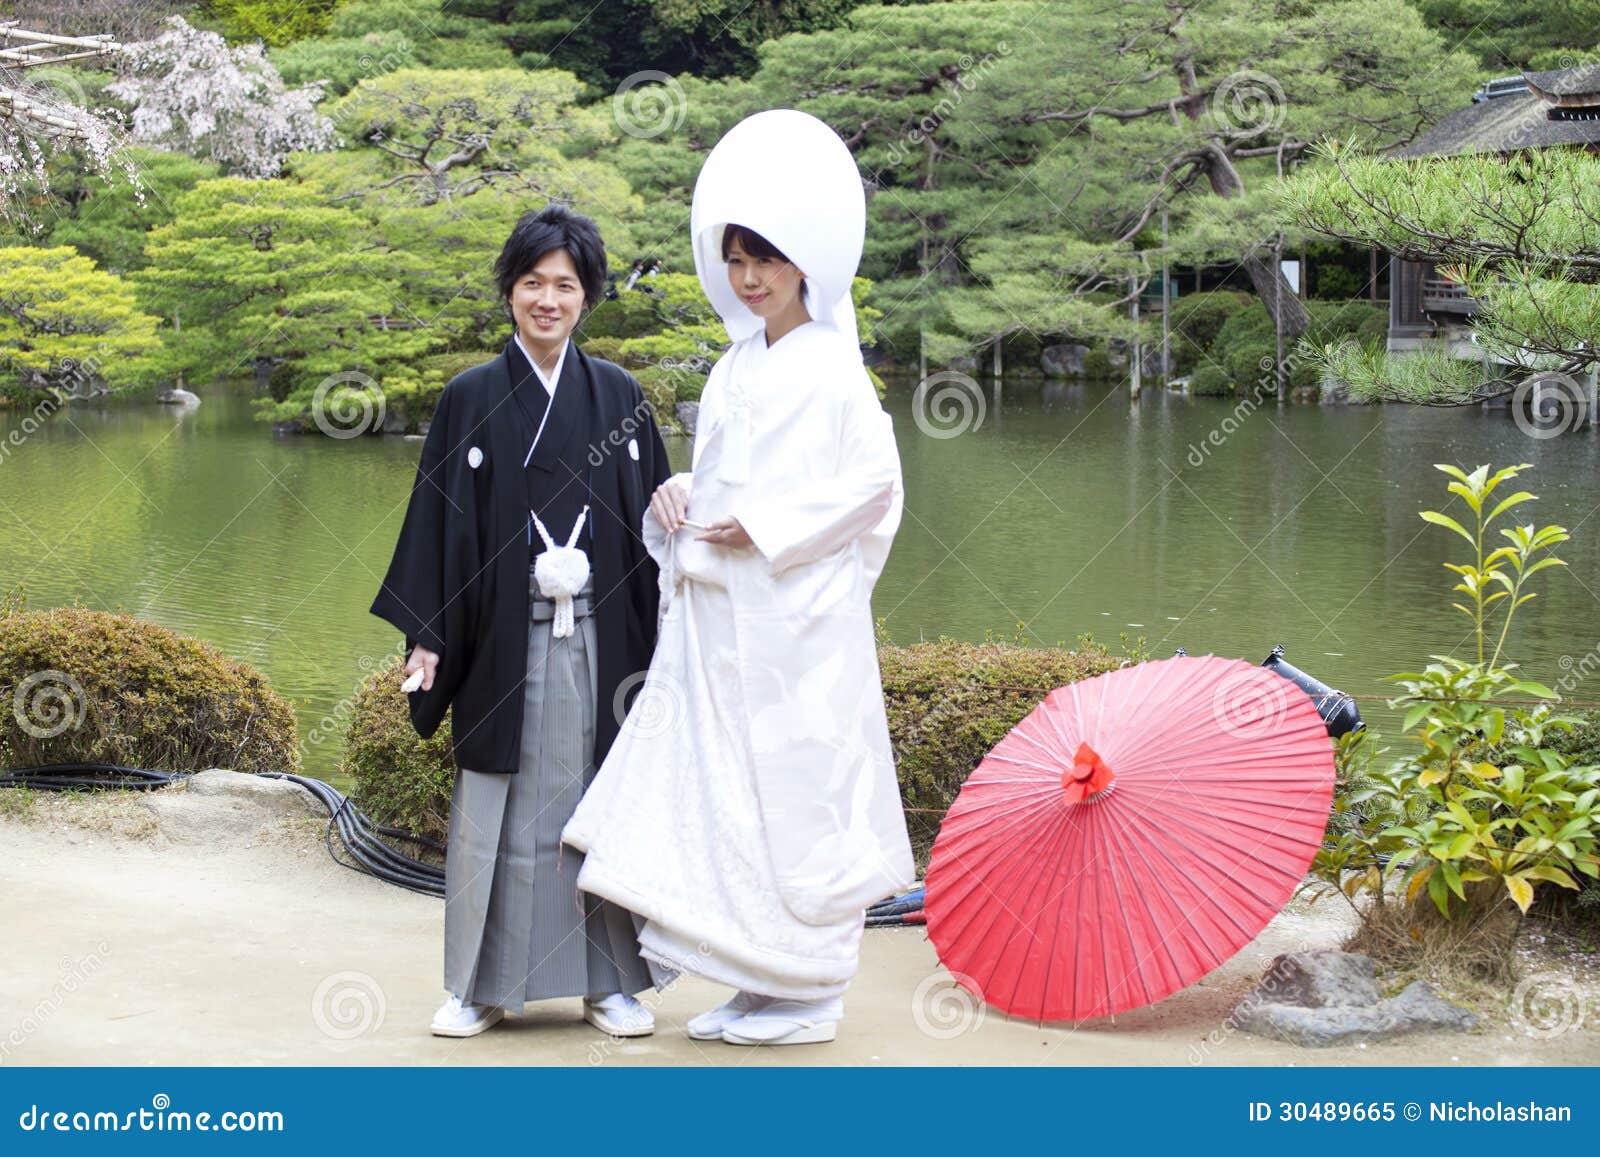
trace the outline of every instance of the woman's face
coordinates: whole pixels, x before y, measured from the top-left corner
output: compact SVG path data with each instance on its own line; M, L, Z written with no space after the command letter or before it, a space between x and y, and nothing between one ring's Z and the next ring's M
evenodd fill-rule
M791 263L777 258L753 257L746 252L737 239L730 244L727 261L728 273L731 287L749 309L764 320L784 315L799 305L804 274Z
M584 303L584 293L575 264L566 249L557 248L543 255L534 266L517 280L508 300L515 323L524 344L554 351L569 336L580 320Z

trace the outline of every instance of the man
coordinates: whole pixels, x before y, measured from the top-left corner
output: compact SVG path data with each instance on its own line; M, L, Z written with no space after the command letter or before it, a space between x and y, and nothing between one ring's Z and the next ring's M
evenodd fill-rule
M636 942L640 921L620 906L576 892L581 855L560 845L560 833L619 730L623 700L649 662L657 628L657 572L639 538L649 497L669 473L665 449L639 385L624 369L585 354L569 339L585 312L603 299L605 249L594 223L557 205L519 219L495 264L499 289L516 328L500 356L449 381L436 407L391 566L371 610L406 634L406 673L422 677L408 704L414 727L427 739L451 707L455 765L446 871L445 984L451 995L432 1022L435 1035L475 1036L532 1000L582 994L585 1020L616 1036L653 1032L653 1017L632 995L653 982ZM552 576L573 560L582 551L572 588L551 589Z

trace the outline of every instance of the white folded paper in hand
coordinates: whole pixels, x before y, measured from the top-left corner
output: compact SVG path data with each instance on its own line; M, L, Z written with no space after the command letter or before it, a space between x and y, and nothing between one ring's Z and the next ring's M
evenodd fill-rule
M409 694L414 692L421 688L425 673L425 669L419 669L406 678L402 684L401 689L403 693Z

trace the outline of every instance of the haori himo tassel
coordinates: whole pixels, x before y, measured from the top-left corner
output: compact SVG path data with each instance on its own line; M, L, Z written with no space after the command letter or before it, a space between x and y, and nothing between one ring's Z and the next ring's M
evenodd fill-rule
M586 504L580 513L565 545L557 545L536 513L530 511L534 525L547 549L535 558L534 572L541 594L556 601L556 608L552 630L553 638L565 638L574 634L575 624L573 598L581 592L590 575L590 562L586 553L576 545L589 508Z

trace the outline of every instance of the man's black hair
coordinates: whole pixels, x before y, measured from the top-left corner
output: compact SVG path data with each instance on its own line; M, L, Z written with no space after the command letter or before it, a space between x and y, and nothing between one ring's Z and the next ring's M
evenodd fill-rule
M497 258L494 269L502 299L509 299L516 284L547 254L556 249L565 249L575 265L587 308L593 308L602 299L607 271L606 251L597 226L589 217L574 213L561 204L552 204L541 210L527 212L520 217Z

